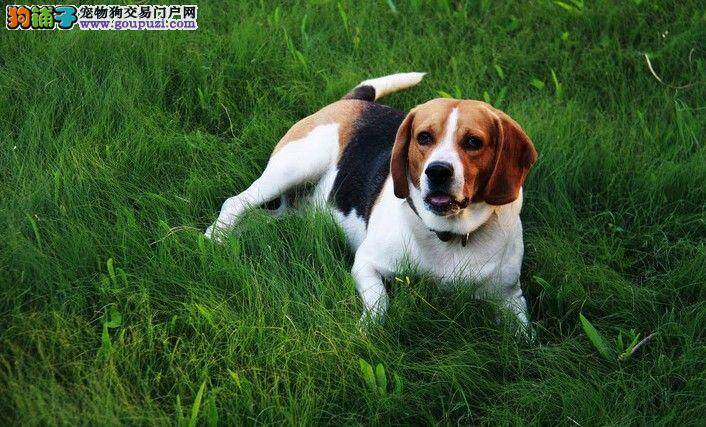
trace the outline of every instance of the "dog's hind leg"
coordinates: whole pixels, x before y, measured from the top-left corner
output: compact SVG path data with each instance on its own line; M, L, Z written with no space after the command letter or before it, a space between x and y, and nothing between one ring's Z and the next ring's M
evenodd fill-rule
M273 153L262 175L256 180L243 192L233 197L228 198L224 203L218 218L205 232L206 237L219 240L228 229L235 225L249 207L262 205L284 195L290 190L302 184L310 182L315 183L338 156L339 144L338 123L331 123L313 128L307 135L300 139L289 141Z

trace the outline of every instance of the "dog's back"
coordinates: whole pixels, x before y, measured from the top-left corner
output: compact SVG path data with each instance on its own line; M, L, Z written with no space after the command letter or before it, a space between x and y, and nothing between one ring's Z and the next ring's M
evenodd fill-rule
M364 232L367 220L384 181L389 174L390 155L396 132L404 117L404 112L373 102L385 95L415 85L421 81L425 73L400 73L364 81L340 100L326 106L292 126L276 145L266 168L261 177L242 193L225 201L217 222L207 230L206 235L212 238L219 228L224 230L236 222L249 206L258 206L279 198L281 207L288 207L291 191L307 183L317 184L312 199L322 202L332 202L350 241L354 246ZM351 227L345 224L345 219L351 220Z

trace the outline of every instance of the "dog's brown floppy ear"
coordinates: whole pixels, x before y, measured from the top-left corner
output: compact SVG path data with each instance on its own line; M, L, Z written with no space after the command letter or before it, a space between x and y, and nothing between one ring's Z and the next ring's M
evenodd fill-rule
M406 117L398 129L391 157L390 172L392 177L395 196L399 198L405 198L409 196L408 179L408 156L409 144L411 139L412 125L414 118L414 109Z
M517 123L503 112L495 110L498 115L497 132L497 140L495 162L491 175L486 184L484 192L484 201L491 205L501 205L510 203L517 199L520 190L530 169L537 159L537 153L531 140Z

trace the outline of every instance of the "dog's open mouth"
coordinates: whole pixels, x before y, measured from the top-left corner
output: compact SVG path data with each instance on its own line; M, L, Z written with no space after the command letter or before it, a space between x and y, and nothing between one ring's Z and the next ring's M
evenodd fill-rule
M426 204L432 212L438 215L449 215L467 207L468 203L467 197L460 201L456 200L454 197L447 193L441 192L432 192L424 199Z

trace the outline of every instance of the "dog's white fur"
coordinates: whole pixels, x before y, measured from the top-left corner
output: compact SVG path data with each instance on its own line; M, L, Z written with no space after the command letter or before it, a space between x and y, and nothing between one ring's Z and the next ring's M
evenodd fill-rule
M410 87L417 85L422 79L426 73L416 72L412 72L408 73L400 73L363 81L357 86L372 86L375 90L375 98L376 100L388 94Z
M334 217L344 231L355 254L352 273L364 307L363 319L377 319L384 313L388 305L388 297L383 280L392 277L403 260L408 260L443 283L473 283L479 285L477 297L498 299L526 326L528 322L526 304L519 282L523 248L522 226L519 215L522 204L522 191L514 202L494 207L483 202L473 203L452 217L438 216L424 208L423 193L409 182L410 198L418 209L418 217L405 200L394 197L392 178L388 177L371 213L367 224L352 211L347 216L326 202L336 175L339 155L339 123L329 123L314 127L307 135L284 146L274 153L261 177L243 192L226 200L216 222L206 230L206 236L218 239L241 218L248 206L260 205L283 195L289 190L305 182L317 183L311 199L315 203L330 207ZM369 80L363 83L376 87L379 95L418 83L424 73L406 73ZM442 159L452 163L456 172L457 185L463 186L463 166L448 141L442 141L426 162ZM430 229L460 234L471 233L466 246L441 242ZM457 109L453 109L448 120L444 139L450 140L455 130Z

